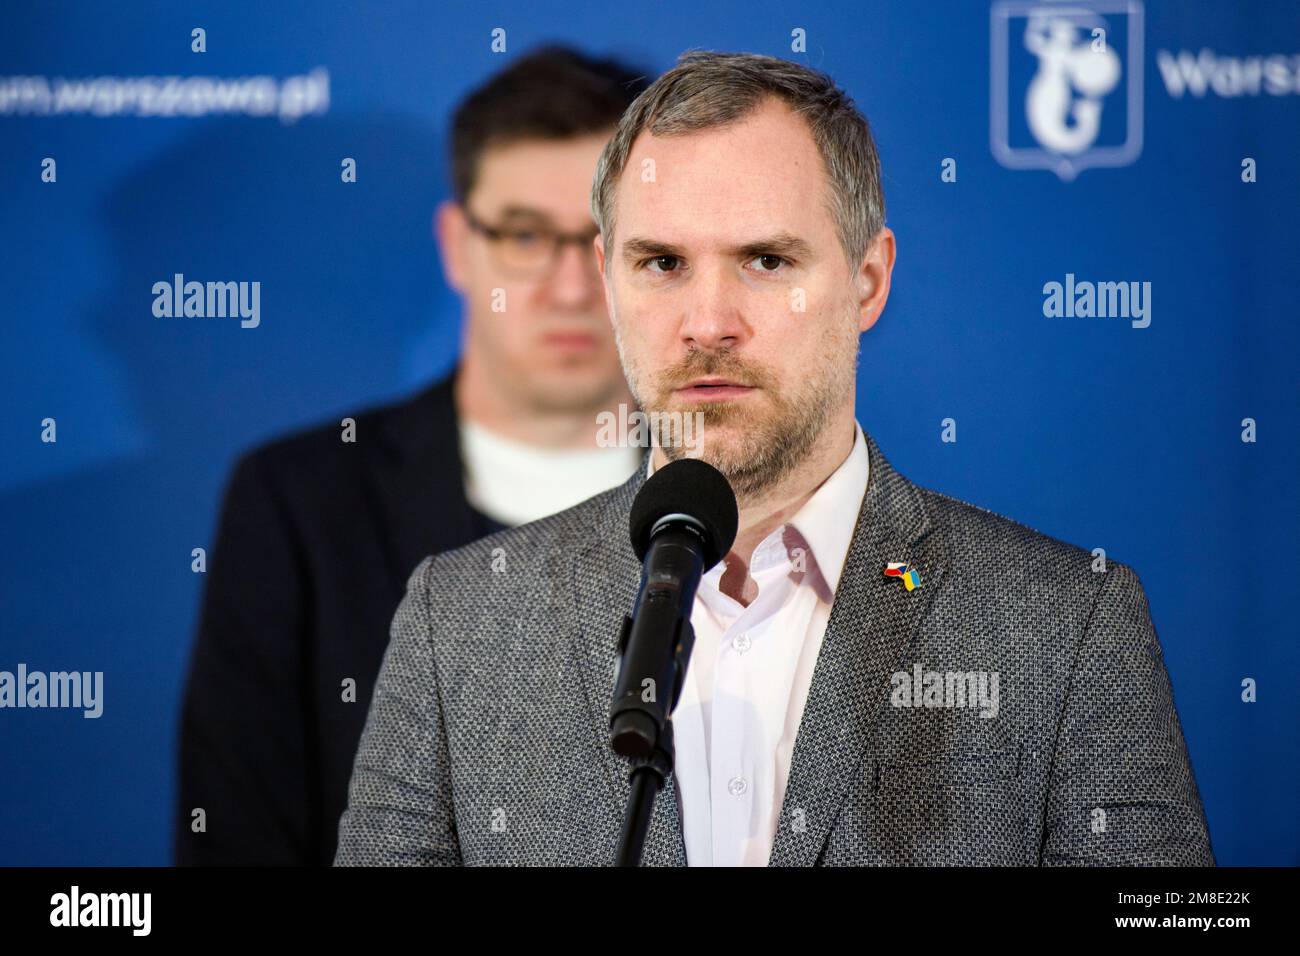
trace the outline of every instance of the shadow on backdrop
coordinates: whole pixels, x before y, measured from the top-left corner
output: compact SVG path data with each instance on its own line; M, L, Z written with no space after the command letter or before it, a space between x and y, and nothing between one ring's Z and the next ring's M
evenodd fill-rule
M404 393L413 341L432 339L446 368L454 358L460 307L443 285L430 223L447 174L438 135L399 119L325 120L290 127L254 121L213 122L138 168L110 191L102 209L114 280L87 306L84 335L100 340L123 370L147 445L142 455L0 495L0 520L13 553L24 556L4 585L7 625L31 651L20 657L31 669L104 671L104 713L93 721L76 712L13 711L5 717L15 730L0 737L0 764L23 767L24 789L8 788L0 856L6 864L165 865L169 860L179 697L203 579L191 570L191 549L210 548L220 490L236 454L271 436ZM188 280L261 282L259 326L241 329L239 318L154 317L152 286L177 274ZM343 158L358 159L357 183L341 182ZM44 821L78 819L89 811L96 818L53 830ZM77 423L59 421L60 439L73 440Z

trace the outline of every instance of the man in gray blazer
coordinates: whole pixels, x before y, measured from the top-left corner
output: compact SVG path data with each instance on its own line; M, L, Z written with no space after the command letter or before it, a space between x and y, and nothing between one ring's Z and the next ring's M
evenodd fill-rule
M741 527L729 555L702 580L691 618L698 639L674 721L677 766L655 805L642 861L648 865L1213 865L1207 827L1144 592L1135 572L1120 563L1095 571L1091 554L982 509L915 486L896 471L854 420L858 336L875 325L887 301L896 243L885 223L878 156L865 118L827 76L775 58L698 52L686 55L632 104L603 153L593 186L596 250L625 375L654 429L656 448L628 483L569 510L420 563L398 611L356 759L335 864L610 864L628 794L627 768L607 743L619 623L635 602L641 568L627 540L628 511L649 470L693 454L720 468L737 494Z

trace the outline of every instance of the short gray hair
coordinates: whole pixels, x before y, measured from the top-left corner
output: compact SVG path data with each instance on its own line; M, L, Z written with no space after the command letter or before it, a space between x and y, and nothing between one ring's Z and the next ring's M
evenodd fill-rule
M852 267L859 263L884 224L885 211L878 153L867 120L829 76L795 63L767 56L692 50L681 55L677 64L641 93L622 116L597 165L591 197L592 215L602 234L607 254L615 226L614 193L635 139L644 129L658 136L677 135L728 125L747 116L768 96L778 97L805 118L824 162L830 184L828 203L845 254Z

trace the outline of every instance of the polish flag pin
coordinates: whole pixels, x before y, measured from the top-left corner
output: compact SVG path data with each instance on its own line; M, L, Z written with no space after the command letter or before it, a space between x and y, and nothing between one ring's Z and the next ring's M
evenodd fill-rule
M884 576L901 579L908 592L920 587L921 583L919 574L915 569L909 568L905 562L888 562L884 570Z

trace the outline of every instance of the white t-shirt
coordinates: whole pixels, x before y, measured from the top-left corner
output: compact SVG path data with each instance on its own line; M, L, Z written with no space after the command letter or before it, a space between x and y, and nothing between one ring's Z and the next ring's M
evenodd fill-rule
M567 450L547 449L509 439L462 418L459 424L461 454L465 469L465 488L468 501L477 510L504 524L521 525L566 509L626 481L642 462L645 449L633 447L620 447Z

